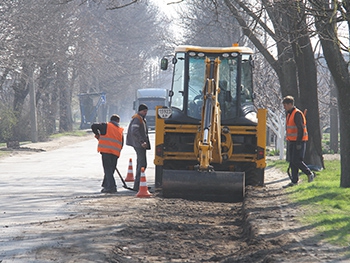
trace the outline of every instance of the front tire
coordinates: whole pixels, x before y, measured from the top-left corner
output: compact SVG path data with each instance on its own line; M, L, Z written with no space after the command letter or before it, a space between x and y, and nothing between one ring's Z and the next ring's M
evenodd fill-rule
M155 168L155 188L158 189L162 188L162 184L163 170L163 166L156 165Z

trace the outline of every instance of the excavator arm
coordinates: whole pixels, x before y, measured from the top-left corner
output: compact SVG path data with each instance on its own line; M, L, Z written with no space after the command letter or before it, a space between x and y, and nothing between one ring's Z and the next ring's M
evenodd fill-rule
M198 141L198 149L199 171L212 171L213 167L209 164L213 161L222 163L220 133L220 109L218 101L218 96L219 90L218 83L220 58L211 59L207 57L205 61L206 65L205 76L206 81L203 90L203 103L200 135Z

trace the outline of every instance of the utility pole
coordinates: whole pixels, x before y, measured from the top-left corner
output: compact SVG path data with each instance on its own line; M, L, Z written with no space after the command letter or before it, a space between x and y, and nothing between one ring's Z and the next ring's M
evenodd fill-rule
M30 105L30 111L31 131L31 141L34 143L38 142L38 137L37 118L36 106L35 89L34 69L34 66L30 77L29 83Z

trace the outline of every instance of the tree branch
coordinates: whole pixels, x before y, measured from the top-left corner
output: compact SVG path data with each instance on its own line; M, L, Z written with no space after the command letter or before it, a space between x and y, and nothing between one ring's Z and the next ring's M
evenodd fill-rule
M138 2L138 0L132 0L131 2L121 5L118 6L118 5L111 7L107 7L107 10L112 10L119 9L129 6Z
M242 28L244 35L248 37L249 39L265 58L272 67L276 67L276 61L272 55L271 54L260 41L254 34L251 29L247 26L246 22L242 17L235 6L229 1L231 0L224 0L225 3Z
M274 32L270 30L268 26L253 12L246 6L246 4L240 1L237 1L240 7L255 21L277 42L276 37Z

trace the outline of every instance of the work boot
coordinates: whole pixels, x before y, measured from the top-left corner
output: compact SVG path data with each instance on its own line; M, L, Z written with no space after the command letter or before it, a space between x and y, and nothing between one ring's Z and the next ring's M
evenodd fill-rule
M312 182L314 180L314 176L315 177L313 172L311 172L308 176L308 182Z
M290 182L290 183L282 187L285 188L292 187L298 184L296 183Z
M117 193L117 189L107 189L103 188L101 191L101 193Z

